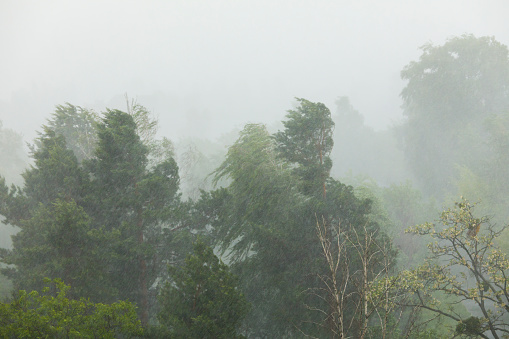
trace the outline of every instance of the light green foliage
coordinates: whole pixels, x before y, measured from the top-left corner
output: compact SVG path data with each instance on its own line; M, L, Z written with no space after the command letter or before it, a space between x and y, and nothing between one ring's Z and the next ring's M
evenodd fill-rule
M93 155L97 140L96 125L99 120L99 116L94 112L78 106L71 105L69 102L64 105L57 105L55 111L52 115L52 118L48 120L47 127L59 135L63 136L66 142L67 147L71 150L80 162L85 159L90 159Z
M156 116L145 107L133 99L130 102L126 94L126 99L128 108L127 112L132 118L136 127L136 133L139 137L143 145L147 147L149 152L148 154L149 168L170 158L174 158L174 148L172 142L168 139L164 137L160 139L156 139L158 128L158 120Z
M430 236L432 240L428 246L430 253L429 259L422 265L411 271L403 271L397 278L399 287L416 294L416 305L463 323L458 325L457 331L461 333L472 334L471 321L458 315L454 310L444 308L440 299L436 298L436 292L442 292L447 295L455 298L450 307L459 302L468 302L476 306L471 306L474 316L479 318L477 334L488 333L497 339L507 332L506 328L508 325L506 319L509 308L509 293L506 276L509 271L509 258L497 247L497 240L503 229L497 229L492 225L487 217L476 218L473 213L474 205L465 200L456 204L455 208L444 211L440 217L440 225L428 223L409 228L408 232L420 235Z
M28 292L20 290L13 301L6 303L0 303L0 337L7 338L130 338L142 335L142 330L140 322L137 317L134 305L128 302L122 301L111 304L92 303L91 301L82 298L77 300L67 298L71 287L56 279L40 293L36 291Z
M237 287L237 278L229 272L228 267L217 258L210 247L206 246L203 241L199 240L194 244L194 253L186 258L185 263L182 267L170 267L170 275L172 280L162 289L160 297L161 310L158 317L161 324L167 328L171 336L178 338L233 338L238 336L238 327L248 311L248 304L244 296Z
M509 85L509 61L507 47L499 43L492 37L476 37L471 34L449 39L443 46L427 44L422 47L423 52L419 60L409 63L401 73L402 78L408 82L402 93L404 104L404 113L407 118L402 130L405 142L405 155L422 188L428 193L432 193L441 197L454 189L454 182L457 177L456 165L474 167L483 159L488 152L484 122L491 115L507 114L508 97L506 92Z
M290 205L297 203L295 196L296 192L288 165L277 158L274 142L263 125L252 124L246 125L239 138L229 149L225 160L215 172L214 182L226 177L232 180L227 192L235 199L229 200L231 216L225 225L216 228L217 236L223 249L233 250L234 260L245 257L257 242L257 236L266 229L268 223L277 223L283 220L287 220Z

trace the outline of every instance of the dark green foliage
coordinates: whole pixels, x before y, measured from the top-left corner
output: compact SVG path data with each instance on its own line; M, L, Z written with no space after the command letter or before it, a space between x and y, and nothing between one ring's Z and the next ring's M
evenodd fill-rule
M321 191L325 196L325 187L323 187L325 181L328 177L332 166L332 162L329 156L333 147L333 139L332 137L334 126L329 109L323 103L314 103L302 98L296 98L300 104L296 110L289 110L286 116L287 120L283 122L286 130L277 132L274 136L276 143L277 149L281 157L287 160L288 162L297 164L295 171L298 176L302 179L303 191L307 194L316 194Z
M161 308L158 318L161 324L165 326L173 337L180 338L233 338L238 336L237 332L241 322L248 310L248 303L237 287L237 278L230 273L228 267L217 258L210 247L199 239L194 245L194 253L186 258L185 263L182 267L169 266L170 274L172 281L167 283L161 292L160 298Z
M329 178L331 162L328 157L332 147L331 135L333 126L328 109L322 104L315 104L303 99L299 99L301 106L295 111L290 111L285 122L285 131L276 133L272 138L263 125L246 125L239 138L229 149L225 160L216 172L216 180L225 178L231 180L229 187L202 194L202 199L197 205L212 228L212 233L223 251L230 254L234 270L241 278L242 287L253 307L246 319L245 324L249 336L272 337L298 336L303 332L319 336L327 333L313 324L321 321L321 314L310 312L309 308L323 307L323 303L305 291L319 286L318 274L324 272L326 265L322 259L321 246L315 230L317 216L324 218L329 226L341 222L348 227L366 224L371 205L370 201L357 199L351 187ZM379 226L374 223L369 226L376 230Z
M148 322L149 294L148 289L161 274L164 262L173 259L175 252L171 251L174 234L167 234L183 227L179 214L184 206L180 204L178 166L171 156L148 166L149 149L141 140L137 132L138 127L131 115L117 110L111 110L106 113L102 122L97 126L98 140L94 158L86 164L94 178L92 182L97 199L94 208L94 218L97 224L105 226L108 230L121 232L121 241L111 244L111 250L114 254L109 260L108 265L112 274L114 284L121 295L139 303L144 325Z
M52 130L46 129L38 140L40 147L33 151L34 165L22 174L26 184L22 189L13 187L9 192L4 185L3 191L4 204L2 204L0 213L6 217L6 221L20 228L20 232L13 237L13 250L4 250L1 254L2 261L17 266L3 269L17 289L40 289L43 277L63 277L66 283L72 283L71 274L77 278L87 276L85 267L77 267L75 271L64 277L64 273L72 264L59 261L71 261L79 256L83 261L94 260L93 245L86 256L68 242L75 241L80 249L80 242L98 246L97 238L91 234L87 215L77 204L84 203L88 187L88 177L80 167L74 154L66 148L65 140L61 136L57 136Z
M111 293L106 277L105 267L101 264L104 256L108 254L105 250L105 245L116 238L114 234L110 234L101 230L92 230L88 216L81 207L77 206L74 200L66 201L58 199L49 206L40 205L31 219L22 222L21 231L13 236L14 250L7 252L3 260L7 264L15 265L14 267L4 268L3 272L14 281L15 285L33 289L41 289L44 277L61 278L68 284L73 284L72 295L91 297L96 300L108 300L108 293Z
M481 325L481 320L477 317L472 316L464 320L459 322L456 327L456 334L461 334L476 337L480 334L484 332Z
M0 212L8 221L22 230L13 238L14 248L10 251L4 250L0 253L2 261L13 266L2 268L18 289L40 289L43 277L60 278L72 286L72 297L86 296L94 300L113 301L121 297L138 303L144 324L148 323L150 306L154 304L155 293L148 290L156 280L167 276L163 271L165 263L179 256L178 252L185 248L190 236L181 235L179 230L187 227L183 222L189 206L180 202L178 167L167 144L161 142L157 147L158 152L149 162L149 147L142 142L137 132L154 125L138 126L131 115L117 110L109 110L98 123L94 114L68 104L59 107L32 148L34 165L23 174L25 186L8 189L2 179L0 187ZM81 162L73 152L81 152ZM91 155L87 147L94 147ZM82 131L73 130L83 128L87 129ZM144 130L146 136L151 132Z
M0 337L7 338L128 338L137 337L143 334L140 322L137 318L134 304L122 301L111 304L95 304L86 299L73 300L68 298L69 287L58 279L53 282L40 293L36 291L28 292L21 290L16 295L14 300L9 303L0 303Z

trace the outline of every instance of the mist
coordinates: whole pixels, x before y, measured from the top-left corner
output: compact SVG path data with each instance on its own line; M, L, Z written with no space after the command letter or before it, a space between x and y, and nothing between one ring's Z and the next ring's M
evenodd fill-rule
M369 1L346 4L340 1L82 1L8 1L0 2L0 250L0 336L16 337L28 330L57 337L60 331L128 337L267 337L446 338L470 335L497 338L508 331L509 289L505 283L509 268L509 175L509 34L506 17L509 7L504 1ZM19 309L16 290L30 291L29 313ZM49 313L61 303L77 311ZM45 298L58 290L58 299ZM113 325L103 319L120 319Z
M160 118L160 134L174 140L191 135L213 139L248 122L271 123L282 120L297 96L321 102L332 108L339 96L348 96L352 104L364 117L367 125L379 131L402 119L399 94L404 84L399 75L402 67L419 56L418 47L427 42L442 43L449 37L466 33L495 36L502 43L509 43L505 17L507 5L504 1L458 1L438 2L371 1L351 3L331 1L270 1L244 2L222 1L152 1L141 3L129 1L46 2L26 1L3 1L0 5L0 38L3 52L0 56L0 119L5 126L21 133L28 142L58 104L69 103L102 111L104 107L126 109L124 94L136 99Z

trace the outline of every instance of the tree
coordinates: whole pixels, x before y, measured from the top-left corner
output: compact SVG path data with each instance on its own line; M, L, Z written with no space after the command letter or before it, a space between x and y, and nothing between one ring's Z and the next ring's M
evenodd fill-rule
M409 305L432 311L439 315L456 321L455 333L459 335L479 336L483 338L500 338L509 335L509 324L506 319L509 308L509 290L507 284L507 275L509 271L509 257L497 247L497 239L506 227L498 228L491 224L488 217L476 217L473 212L474 205L464 199L455 204L455 208L444 211L440 217L441 226L433 223L427 223L410 228L408 231L415 234L431 237L432 241L429 245L430 257L425 263L414 270L404 271L397 278L399 287L415 295L416 303ZM465 317L461 316L454 310L454 306L460 303L467 304L473 313ZM437 291L453 298L447 307L442 307L440 299L436 298Z
M90 223L90 219L83 209L73 200L56 199L50 206L39 205L30 219L22 221L20 232L13 236L14 250L2 252L2 259L5 264L15 265L1 269L14 282L15 286L36 289L41 288L45 277L60 278L67 284L72 284L71 297L85 296L104 301L111 299L112 288L106 279L107 274L105 268L101 263L109 253L105 250L107 244L117 239L116 235L100 229L93 229Z
M70 286L66 285L60 280L56 279L40 293L36 291L28 292L21 290L16 295L14 300L9 303L0 303L0 336L6 338L117 338L130 338L139 336L143 334L140 322L137 317L134 305L128 302L122 301L111 304L95 304L84 298L77 300L67 298Z
M388 292L391 286L389 278L395 267L395 252L388 237L378 228L368 224L355 227L342 227L341 223L336 227L327 226L325 219L317 220L316 230L326 264L327 269L318 274L321 284L309 290L310 294L324 301L324 307L310 307L311 310L316 311L322 315L322 321L317 324L324 328L335 338L346 338L353 335L357 338L371 337L375 324L380 328L380 338L389 337L390 330L396 329L398 325L390 322L394 308L389 299ZM385 280L386 284L378 289L372 289L373 282L378 279ZM367 326L371 320L371 328Z
M286 116L287 120L283 122L286 130L277 132L274 136L278 150L282 157L292 163L299 164L295 171L303 180L304 187L303 191L308 194L317 190L317 186L320 187L324 198L326 194L325 182L328 177L332 166L332 162L329 156L333 146L333 140L332 135L334 126L329 109L323 103L313 103L305 99L297 98L297 101L301 104L294 110L289 110Z
M323 172L313 172L312 169L320 168L320 157L313 140L302 141L297 134L289 133L292 145L308 145L309 161L294 162L289 160L279 150L283 149L289 153L291 148L269 134L263 125L245 125L238 139L229 149L225 160L216 172L216 180L226 179L230 182L228 187L205 193L199 203L219 247L229 255L234 272L239 274L246 297L253 306L246 320L249 335L265 337L297 336L302 332L320 335L325 334L313 324L319 321L318 315L310 312L306 306L322 306L320 301L310 298L305 291L320 284L317 275L326 269L326 265L320 260L321 248L315 233L315 215L324 216L328 227L340 221L350 225L364 224L370 209L370 201L357 199L352 188L330 178L322 178ZM327 162L328 148L324 148L322 154L323 167ZM302 116L298 115L301 127L312 123L303 121ZM328 195L323 195L323 184Z
M421 48L423 52L419 60L409 63L401 73L401 77L408 82L401 94L404 104L404 113L407 119L403 127L406 157L412 169L425 191L429 194L433 193L441 196L452 190L456 176L456 165L474 166L488 151L485 144L484 120L491 115L507 114L506 109L509 102L508 92L509 86L509 61L507 47L499 43L492 37L476 37L471 34L449 39L444 45L438 47L428 43Z
M165 276L162 267L178 255L177 239L183 243L186 236L177 236L178 230L186 228L183 223L185 211L189 206L180 203L178 168L167 145L151 139L152 145L157 144L157 154L153 156L138 134L138 126L131 115L115 110L106 112L100 122L90 121L88 125L95 132L92 157L86 151L81 162L73 153L81 150L80 132L72 130L80 127L84 112L69 104L58 108L54 117L43 130L32 149L34 165L23 174L24 186L8 188L2 179L0 189L0 213L6 217L6 221L20 227L21 231L14 238L14 250L1 252L2 262L16 265L3 269L14 281L18 289L39 289L43 277L59 277L73 286L71 297L83 296L109 301L127 298L139 303L143 325L148 323L150 301L155 301L155 292L150 295L149 287ZM66 139L73 143L68 147Z
M182 267L170 266L169 270L172 281L167 283L161 292L160 298L161 308L158 318L161 324L168 328L171 335L181 338L233 338L238 336L238 329L248 310L248 304L244 296L237 286L237 278L229 272L229 268L215 256L211 248L207 246L202 240L197 240L194 245L194 253L187 256L185 263Z
M77 267L72 274L69 270L73 258L83 255L83 263L93 259L79 249L80 243L95 243L90 240L96 236L91 235L86 213L79 205L85 205L89 182L86 174L80 166L72 151L67 149L64 138L47 128L38 140L38 147L33 150L34 165L23 173L24 183L23 188L13 186L9 190L5 185L0 189L3 202L0 206L0 213L6 217L5 221L20 228L20 232L13 236L13 249L0 251L2 262L16 266L1 269L13 280L16 289L25 289L34 290L42 288L42 277L65 278L66 283L74 282L71 276L85 278L85 267ZM88 247L88 254L93 255L94 247ZM68 243L61 241L65 238ZM75 245L70 241L76 240Z
M47 123L47 128L55 132L55 134L63 136L69 149L73 151L79 162L85 159L90 159L93 155L96 145L97 140L96 125L98 123L99 117L95 112L81 107L72 105L69 102L64 105L57 105L55 111Z
M170 245L166 241L172 236L168 232L182 227L175 216L180 202L178 191L179 183L178 168L171 154L162 161L153 163L149 168L149 149L141 140L137 132L137 125L132 116L117 110L110 110L105 115L102 122L98 124L98 140L95 156L87 165L94 178L93 185L97 203L94 214L97 223L105 226L108 231L119 230L122 241L112 244L117 259L110 263L116 286L122 295L138 302L140 306L142 322L145 326L149 319L149 287L157 278L163 263L171 258L172 252L163 247Z

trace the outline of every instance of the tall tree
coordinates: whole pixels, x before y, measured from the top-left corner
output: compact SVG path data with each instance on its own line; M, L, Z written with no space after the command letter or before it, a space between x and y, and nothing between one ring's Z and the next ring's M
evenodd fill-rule
M95 149L97 140L96 125L100 117L93 111L67 103L64 105L57 105L54 113L47 123L47 127L55 132L57 135L61 135L65 138L67 146L74 154L80 162L84 159L88 159L92 157Z
M178 253L173 245L179 239L177 230L184 228L183 220L187 206L180 203L178 169L168 145L152 140L160 152L151 157L148 146L143 143L138 135L139 127L130 114L115 110L106 112L100 122L91 124L95 132L94 154L83 156L82 162L73 154L81 149L67 145L66 138L79 145L80 142L72 128L80 128L73 121L81 116L73 106L60 107L32 148L34 165L23 174L25 186L8 188L2 179L0 189L0 214L6 217L6 221L20 227L21 231L13 237L14 247L12 251L2 251L2 262L16 265L4 269L14 281L17 288L39 289L42 277L59 277L72 286L72 295L89 297L105 301L129 298L139 304L144 326L148 323L150 301L154 302L156 293L149 293L149 287L165 276L164 263L173 259Z
M329 176L330 171L332 166L332 162L329 156L333 147L333 140L332 135L334 126L329 109L323 103L314 103L302 98L296 98L300 105L294 110L289 110L286 116L287 120L283 122L286 130L277 132L274 136L277 143L277 148L283 158L287 159L289 162L299 164L295 171L303 180L304 190L307 194L316 191L318 185L321 189L324 199L326 195L325 182Z
M6 217L6 221L20 228L19 232L13 236L13 250L2 250L2 261L15 266L2 269L13 281L16 289L41 289L43 277L63 278L66 284L74 283L77 291L89 297L97 297L109 288L104 285L102 290L94 288L90 283L92 276L101 276L101 267L94 268L93 272L87 272L99 259L101 240L109 234L88 233L92 231L87 214L81 206L88 206L89 181L87 173L80 166L72 151L67 148L64 138L47 127L33 150L34 165L23 173L24 184L22 188L14 187L9 190L5 185L1 191L3 202L0 207L0 213Z
M484 120L491 115L506 114L509 101L509 61L507 47L498 42L492 37L476 37L471 34L449 39L444 45L438 47L428 43L421 48L423 52L419 60L409 63L401 73L401 77L408 82L401 94L404 102L404 113L407 119L403 128L404 134L406 157L411 167L427 193L435 193L441 196L452 190L457 173L455 165L475 165L488 151L485 144Z
M102 122L98 124L98 144L94 158L89 161L88 166L94 178L93 185L98 204L95 206L94 213L98 224L105 225L108 230L118 230L121 234L122 241L114 245L117 259L110 264L116 278L115 284L122 295L139 302L142 322L145 326L149 319L149 288L158 276L162 262L169 258L161 257L165 232L181 227L172 217L180 200L178 193L179 177L176 163L171 156L149 168L148 161L149 148L142 143L137 131L138 126L131 115L117 110L110 110L105 115Z
M320 260L321 250L320 243L315 233L316 215L325 217L328 227L341 221L349 225L361 225L367 222L366 218L370 208L370 202L357 199L352 188L328 177L330 162L328 155L332 146L328 140L332 126L321 129L329 116L325 107L303 101L302 112L289 115L288 128L272 137L262 125L246 125L239 138L229 149L225 160L216 172L216 179L230 179L228 187L204 195L198 206L205 205L204 211L223 250L231 255L229 259L234 263L234 271L239 273L246 297L254 305L246 320L250 335L275 337L294 336L302 332L324 335L313 324L319 321L319 317L308 309L306 305L319 306L320 300L312 300L304 291L317 286L319 282L318 274L326 268L326 264ZM292 156L292 150L301 157ZM306 130L308 125L315 133Z

